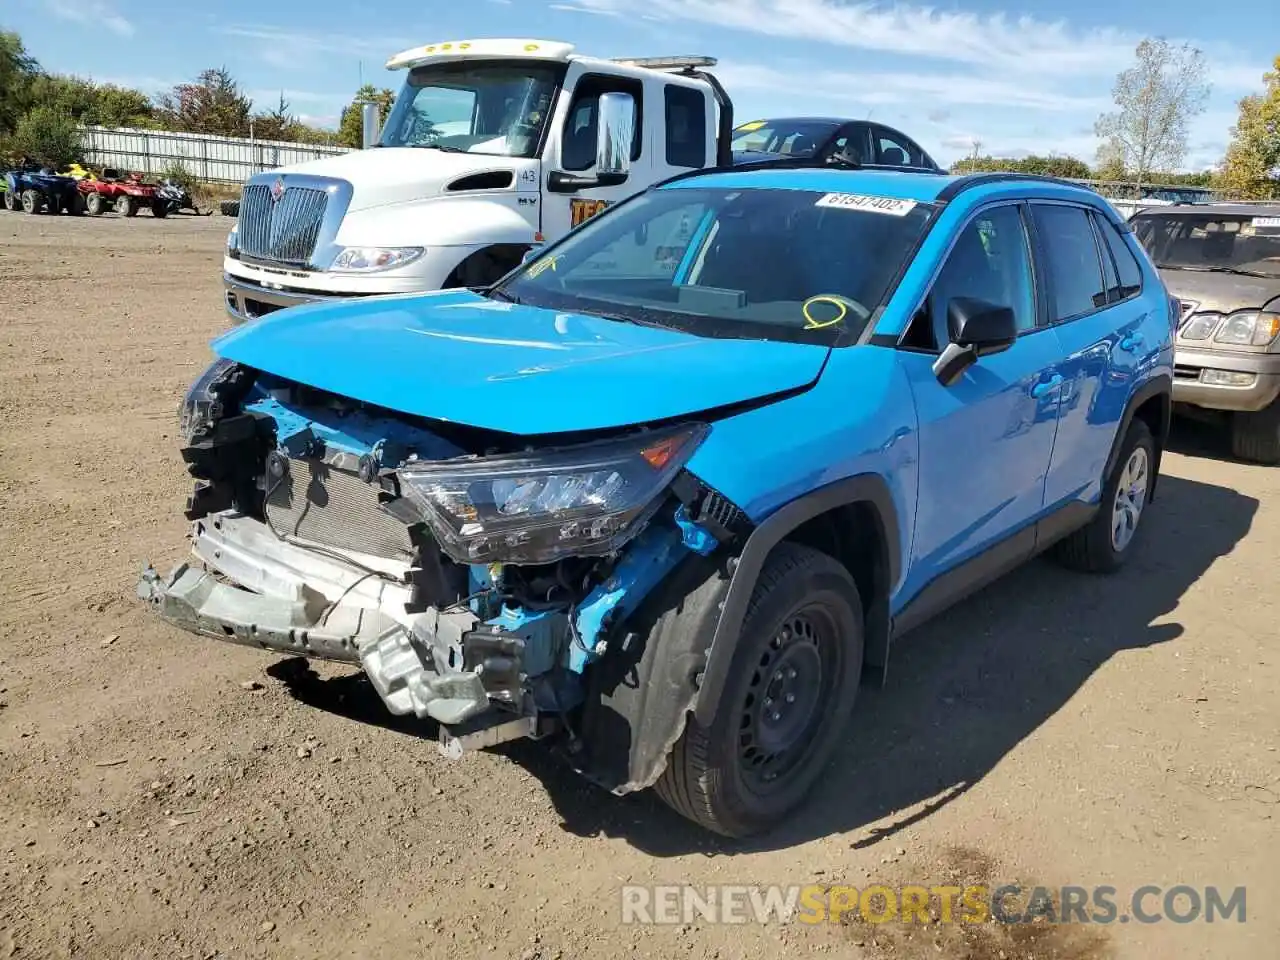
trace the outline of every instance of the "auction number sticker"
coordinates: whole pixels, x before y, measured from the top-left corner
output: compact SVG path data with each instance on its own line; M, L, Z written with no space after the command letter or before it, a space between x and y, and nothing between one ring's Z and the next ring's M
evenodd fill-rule
M884 197L839 193L828 193L817 201L814 206L868 211L902 217L916 207L916 201Z

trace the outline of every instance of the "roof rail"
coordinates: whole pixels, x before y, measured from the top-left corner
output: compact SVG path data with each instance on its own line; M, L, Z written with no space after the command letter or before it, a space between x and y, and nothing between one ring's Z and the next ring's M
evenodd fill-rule
M1009 172L990 172L988 173L976 173L962 176L946 185L936 198L937 202L944 203L953 199L965 190L986 184L1008 181L1027 181L1047 183L1087 190L1080 184L1067 179L1036 174Z
M695 55L677 55L678 56L630 58L612 58L610 62L625 65L657 70L691 70L716 66L718 62L717 58Z

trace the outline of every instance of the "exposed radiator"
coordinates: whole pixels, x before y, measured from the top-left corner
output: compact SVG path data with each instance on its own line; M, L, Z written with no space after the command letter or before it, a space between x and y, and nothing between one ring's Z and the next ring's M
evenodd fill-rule
M267 517L278 533L324 545L356 551L383 558L399 560L412 558L414 551L405 525L379 509L376 486L361 481L355 473L338 469L317 460L289 459L289 472L270 493L266 501Z

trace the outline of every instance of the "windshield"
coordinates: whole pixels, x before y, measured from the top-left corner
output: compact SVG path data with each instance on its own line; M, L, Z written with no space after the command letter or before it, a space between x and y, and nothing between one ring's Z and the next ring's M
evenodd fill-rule
M829 140L836 129L836 124L826 121L804 120L780 120L776 121L754 121L740 126L734 131L731 143L733 152L753 151L795 156L807 156L813 153Z
M1275 213L1265 216L1206 214L1144 215L1132 220L1135 233L1158 267L1169 269L1204 270L1215 269L1254 273L1280 278L1280 217Z
M542 134L564 66L523 61L467 61L419 67L411 70L384 127L379 145L386 147L428 147L497 156L534 157L540 145Z
M551 309L596 314L637 323L672 327L703 336L783 340L828 344L858 336L887 295L928 224L932 207L907 200L784 189L708 189L678 187L650 191L590 220L496 288L493 296Z

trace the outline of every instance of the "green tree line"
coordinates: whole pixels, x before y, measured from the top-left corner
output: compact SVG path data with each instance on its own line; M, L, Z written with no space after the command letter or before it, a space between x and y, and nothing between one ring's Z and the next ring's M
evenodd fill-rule
M332 143L354 147L361 146L360 102L368 100L378 103L384 121L394 96L391 91L364 85L343 112L337 132L308 125L299 119L282 93L275 106L259 108L224 67L203 69L194 79L157 94L46 71L26 49L18 33L0 30L0 156L15 159L24 156L59 166L82 159L78 128L83 125L141 128L304 143Z

